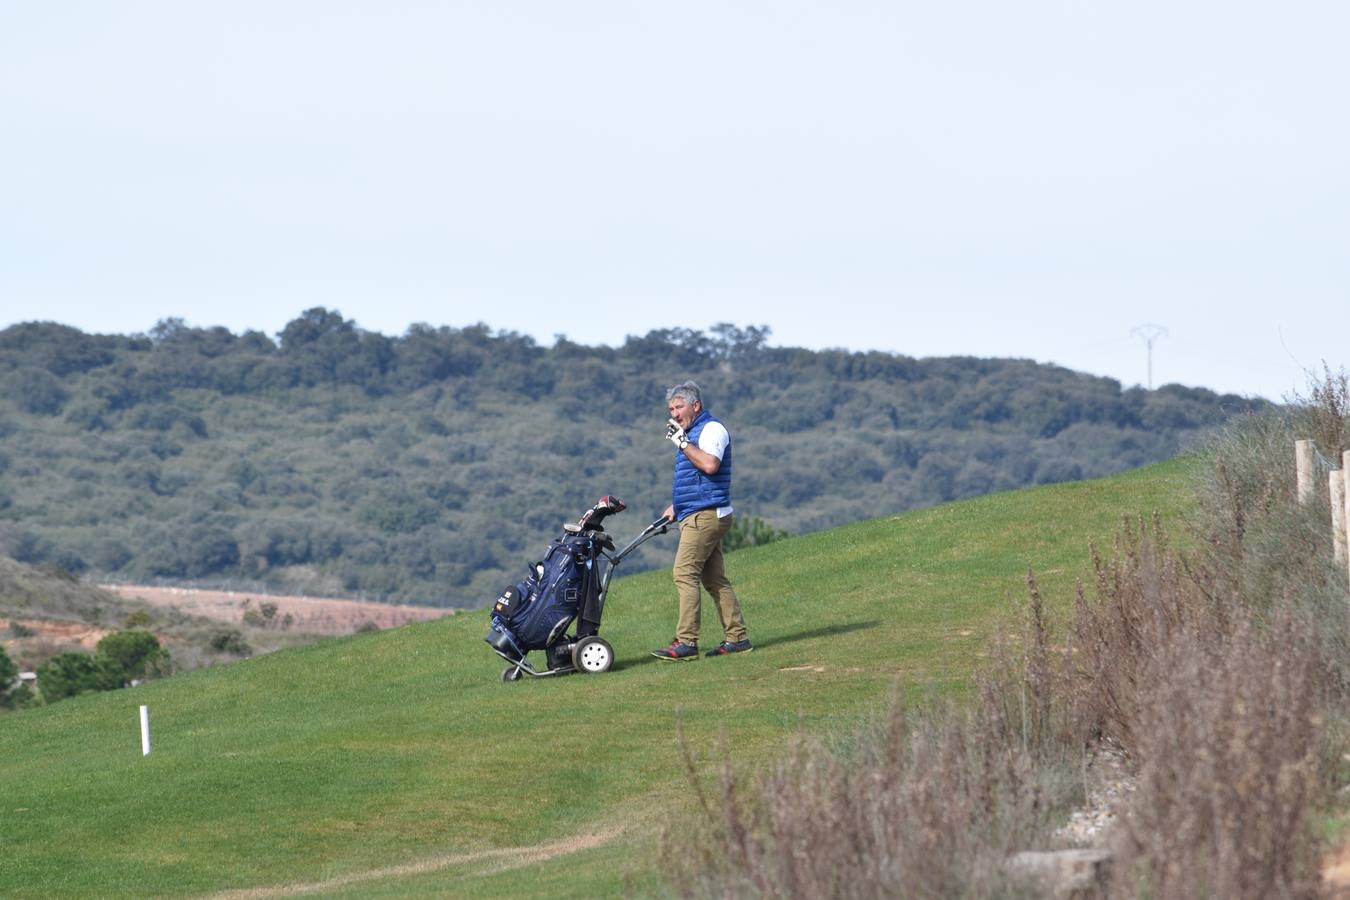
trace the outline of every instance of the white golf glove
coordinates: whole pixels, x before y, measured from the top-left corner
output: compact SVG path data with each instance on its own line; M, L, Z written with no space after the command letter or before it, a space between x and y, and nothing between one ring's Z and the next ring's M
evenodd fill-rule
M669 419L666 433L666 438L676 445L678 449L683 450L689 442L687 435L682 426L675 419Z

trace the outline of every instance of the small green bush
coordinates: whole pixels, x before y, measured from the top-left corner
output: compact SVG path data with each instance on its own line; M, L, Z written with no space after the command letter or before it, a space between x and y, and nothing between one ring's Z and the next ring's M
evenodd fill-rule
M4 647L0 645L0 703L3 703L5 697L13 687L19 672L17 665L10 658Z
M154 619L148 611L143 609L139 609L128 614L125 620L125 626L128 628L145 628L155 623Z
M212 632L207 639L208 646L214 651L239 656L247 656L252 654L253 650L247 642L242 632L236 629L220 629Z
M746 517L736 516L731 527L723 538L722 545L723 552L730 552L745 547L767 544L791 536L789 532L771 526L758 517Z
M96 658L87 654L72 651L58 654L40 665L36 671L39 688L45 701L54 702L80 694L114 689L122 686L121 674L109 660Z
M133 629L113 632L103 637L97 646L96 657L119 676L119 687L129 685L133 682L166 675L171 672L171 658L167 650L163 649L154 634L144 630Z

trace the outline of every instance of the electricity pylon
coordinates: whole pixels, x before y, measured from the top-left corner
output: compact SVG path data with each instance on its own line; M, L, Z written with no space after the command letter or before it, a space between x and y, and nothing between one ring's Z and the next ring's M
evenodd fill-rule
M1132 329L1130 335L1141 338L1145 341L1147 348L1147 370L1148 376L1147 387L1150 392L1153 388L1153 344L1156 339L1167 336L1167 328L1153 323L1146 323Z

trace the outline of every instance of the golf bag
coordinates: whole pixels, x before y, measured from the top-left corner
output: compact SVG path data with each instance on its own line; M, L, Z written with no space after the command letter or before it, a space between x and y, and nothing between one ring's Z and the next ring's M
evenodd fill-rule
M493 607L492 623L505 629L511 634L518 649L524 651L544 649L555 643L573 620L579 617L577 637L584 637L597 633L599 626L599 574L596 560L604 543L594 533L582 532L575 534L566 533L554 540L543 560L530 565L528 577L503 591Z
M489 630L483 639L509 664L502 674L502 681L516 681L526 674L536 677L575 672L595 674L607 671L615 660L612 646L598 634L609 584L618 563L655 535L666 533L669 522L663 514L624 548L617 550L611 537L603 531L604 518L624 510L625 505L617 498L606 494L575 523L563 524L563 533L554 539L543 559L528 566L528 577L502 591L492 609ZM544 650L545 666L537 669L526 657L533 650ZM575 634L566 633L575 621Z
M555 539L542 560L529 565L527 578L503 590L494 605L487 639L501 655L519 660L529 651L549 649L559 644L571 622L578 620L577 637L584 638L598 634L603 598L600 558L604 550L614 550L612 539L601 530L604 518L625 509L625 503L606 494L574 524L565 525L562 534Z

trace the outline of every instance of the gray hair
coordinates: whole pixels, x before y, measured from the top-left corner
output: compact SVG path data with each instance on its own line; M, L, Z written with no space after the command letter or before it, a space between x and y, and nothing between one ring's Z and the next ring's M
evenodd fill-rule
M701 404L701 390L695 382L691 380L680 383L667 391L666 398L668 402L678 397L688 405Z

